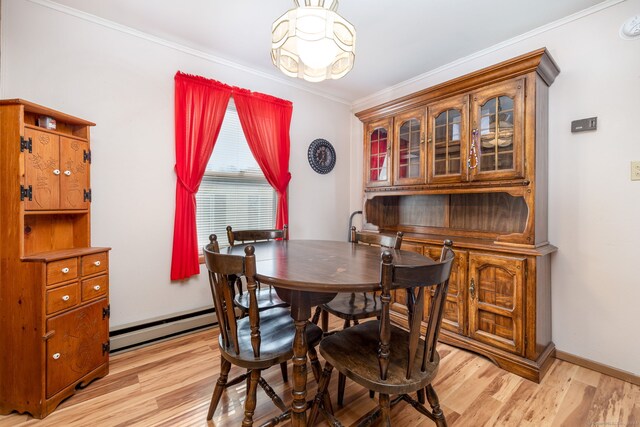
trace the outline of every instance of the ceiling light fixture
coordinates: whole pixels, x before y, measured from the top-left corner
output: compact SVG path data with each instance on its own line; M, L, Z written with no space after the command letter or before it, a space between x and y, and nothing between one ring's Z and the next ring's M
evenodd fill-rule
M291 77L297 77L312 82L318 82L328 79L338 79L344 76L352 69L355 58L355 27L336 12L338 7L338 0L294 0L295 8L288 11L274 22L272 28L272 46L271 55L273 64L285 74Z

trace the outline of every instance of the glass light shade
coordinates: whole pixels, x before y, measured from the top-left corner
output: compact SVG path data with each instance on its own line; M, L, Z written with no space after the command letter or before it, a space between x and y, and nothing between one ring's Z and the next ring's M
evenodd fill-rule
M337 79L343 77L352 69L355 58L355 27L336 13L339 1L305 0L305 5L300 5L298 1L294 1L297 7L288 11L274 22L272 28L272 48L271 55L274 65L288 76L301 78L308 81L317 82L327 79Z

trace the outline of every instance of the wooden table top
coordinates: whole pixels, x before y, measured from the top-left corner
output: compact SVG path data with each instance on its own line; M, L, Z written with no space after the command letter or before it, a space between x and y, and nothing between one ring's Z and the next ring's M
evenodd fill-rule
M261 282L287 289L329 293L379 290L381 255L385 249L392 253L394 265L424 265L434 263L431 259L413 252L396 250L338 241L304 240L288 240L251 243L255 248L257 272L257 279ZM227 248L227 253L244 256L244 245Z

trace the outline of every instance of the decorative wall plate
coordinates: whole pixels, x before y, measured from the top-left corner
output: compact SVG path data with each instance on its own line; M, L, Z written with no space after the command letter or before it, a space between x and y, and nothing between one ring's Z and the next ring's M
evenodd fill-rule
M313 170L321 174L327 174L334 168L336 161L336 153L334 148L331 143L324 139L315 139L310 145L308 151L308 161Z

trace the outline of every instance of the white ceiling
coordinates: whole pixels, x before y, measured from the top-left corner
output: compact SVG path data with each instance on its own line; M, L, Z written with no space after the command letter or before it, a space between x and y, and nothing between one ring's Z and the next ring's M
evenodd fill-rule
M339 80L310 83L295 79L297 84L312 86L314 90L351 102L392 86L441 66L602 2L601 0L341 0L337 11L355 26L357 33L355 66L347 76ZM270 62L270 32L272 22L294 5L292 0L56 0L55 2L117 23L287 80Z

